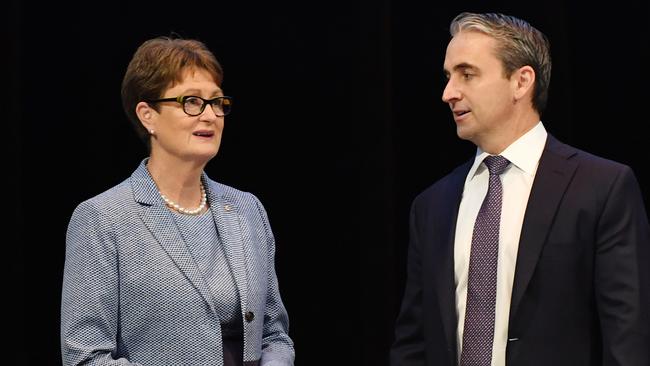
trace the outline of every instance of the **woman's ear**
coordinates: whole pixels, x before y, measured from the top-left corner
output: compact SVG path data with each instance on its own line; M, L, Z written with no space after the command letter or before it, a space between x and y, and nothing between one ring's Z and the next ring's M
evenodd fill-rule
M136 106L136 114L143 125L153 136L155 129L155 120L154 116L158 114L148 103L144 102L139 102Z

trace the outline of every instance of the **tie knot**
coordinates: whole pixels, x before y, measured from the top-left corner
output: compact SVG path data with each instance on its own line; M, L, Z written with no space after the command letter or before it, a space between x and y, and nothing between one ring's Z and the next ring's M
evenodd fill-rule
M507 159L500 155L492 156L492 155L485 158L484 161L489 171L490 175L499 175L503 173L503 172L510 163Z

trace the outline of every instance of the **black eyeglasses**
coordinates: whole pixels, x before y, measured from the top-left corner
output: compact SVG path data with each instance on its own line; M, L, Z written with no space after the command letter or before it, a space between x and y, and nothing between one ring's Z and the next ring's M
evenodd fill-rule
M177 97L167 98L147 101L147 103L172 102L176 102L181 104L185 113L191 116L197 116L203 113L206 105L210 104L216 116L221 117L230 114L232 103L232 98L227 96L221 96L210 99L206 99L196 96L179 96Z

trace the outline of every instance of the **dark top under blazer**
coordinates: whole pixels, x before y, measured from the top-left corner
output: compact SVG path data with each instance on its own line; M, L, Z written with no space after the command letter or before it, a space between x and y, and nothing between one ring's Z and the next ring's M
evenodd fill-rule
M109 190L79 205L74 212L68 228L61 315L61 346L64 365L92 364L111 365L223 365L221 328L210 289L193 259L174 221L173 214L165 205L145 165L145 159L129 179ZM275 241L264 208L255 196L215 182L203 174L202 179L206 188L213 217L240 295L244 331L243 357L247 364L292 366L294 357L293 344L288 335L288 317L280 297L274 264Z
M650 365L650 338L648 334L650 302L649 295L650 231L641 193L633 173L627 166L597 157L559 142L549 135L535 177L525 214L518 250L509 320L506 366L579 366ZM414 200L411 210L407 281L401 310L396 325L396 338L391 350L391 366L457 365L457 324L454 276L454 245L455 227L464 184L473 160L461 166L423 192Z

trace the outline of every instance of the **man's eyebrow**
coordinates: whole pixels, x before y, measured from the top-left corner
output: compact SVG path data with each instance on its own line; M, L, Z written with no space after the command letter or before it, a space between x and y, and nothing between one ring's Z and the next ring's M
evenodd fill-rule
M478 69L474 65L464 62L453 66L452 71L457 72L461 72L469 69L472 70ZM447 69L443 69L443 72L445 76L449 76L451 74L450 73Z
M463 71L469 69L476 69L476 66L473 65L468 63L461 63L459 64L454 66L453 70L456 71Z

